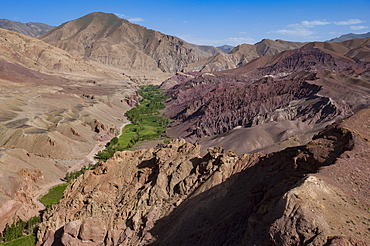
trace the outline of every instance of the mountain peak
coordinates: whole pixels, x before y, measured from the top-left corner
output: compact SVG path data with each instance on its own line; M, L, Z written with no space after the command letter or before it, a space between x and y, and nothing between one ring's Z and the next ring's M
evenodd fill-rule
M205 57L213 55L215 48L205 49L198 46L189 44L176 37L163 34L159 32L134 24L111 13L93 12L78 19L67 22L42 37L42 40L53 45L63 49L81 58L124 70L136 70L142 72L142 70L158 73L165 72L174 73L181 70L188 64Z

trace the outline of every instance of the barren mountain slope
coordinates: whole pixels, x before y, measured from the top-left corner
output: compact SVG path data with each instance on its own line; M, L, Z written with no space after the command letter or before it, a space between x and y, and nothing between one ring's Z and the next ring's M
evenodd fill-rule
M352 114L360 109L370 107L370 87L369 66L367 61L368 53L368 39L349 42L331 44L321 43L310 43L299 49L286 51L274 56L266 56L255 60L239 68L211 73L195 74L188 73L178 74L161 85L167 89L167 95L171 98L167 99L165 113L174 121L169 132L172 136L184 138L192 142L200 141L203 146L211 146L216 143L226 148L241 153L266 150L268 151L282 149L291 144L304 144L314 132L335 120ZM236 135L241 139L253 139L253 143L242 145L234 144L233 139ZM286 139L288 141L277 146L274 144ZM271 125L261 126L267 123ZM255 138L259 135L264 137Z
M370 110L363 110L350 118L328 127L306 145L285 150L267 155L259 154L245 154L239 157L232 152L227 153L221 148L210 148L205 156L199 157L199 146L187 143L183 140L176 140L161 148L136 151L119 152L111 159L94 170L87 172L72 183L65 191L64 198L45 213L38 235L39 243L46 245L167 245L363 245L370 240L369 226L370 218L367 210L370 204L368 176L370 175L370 146L369 142ZM339 241L353 244L334 244Z
M292 42L277 40L276 41L265 39L253 45L247 44L243 44L236 47L228 54L222 53L209 57L203 59L190 64L183 71L210 72L236 68L248 63L254 59L264 56L269 56L278 54L286 50L294 49L302 47L306 43Z
M111 74L65 52L41 41L24 35L1 29L0 42L1 53L0 58L0 211L0 231L7 224L18 218L26 220L31 216L36 215L42 207L32 199L45 188L60 182L69 168L77 164L89 164L84 159L88 154L114 136L121 126L127 121L123 114L137 101L134 84L123 76Z
M67 51L86 60L115 67L120 71L129 74L133 74L132 70L145 72L149 77L151 73L174 73L180 70L190 63L213 54L213 51L208 52L203 49L199 49L196 45L191 45L180 39L131 23L112 14L100 13L92 13L76 20L65 23L46 34L42 36L42 40Z
M26 35L33 37L44 34L54 28L55 27L42 23L38 23L34 22L24 23L12 21L5 19L0 19L0 28L6 29L12 31L13 31Z
M78 76L82 79L86 78L102 78L100 77L127 79L127 77L106 71L64 51L40 40L7 30L0 29L0 47L1 51L0 55L0 59L12 63L21 65L30 69L44 73L52 74L60 76L77 78Z

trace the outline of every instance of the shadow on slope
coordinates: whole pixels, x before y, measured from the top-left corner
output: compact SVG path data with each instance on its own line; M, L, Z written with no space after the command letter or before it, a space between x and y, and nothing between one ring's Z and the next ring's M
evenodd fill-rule
M273 239L276 235L270 235L270 225L284 214L285 204L281 201L286 193L299 185L308 174L317 172L321 167L330 165L344 152L353 148L353 141L351 132L332 126L317 136L308 145L289 148L283 151L268 155L255 165L231 177L227 181L200 194L191 196L165 218L159 220L150 233L158 239L150 245L269 245L279 244L282 239ZM318 228L312 227L304 234L297 233L289 240L298 245L305 245L313 241L318 235ZM264 216L267 212L268 216Z

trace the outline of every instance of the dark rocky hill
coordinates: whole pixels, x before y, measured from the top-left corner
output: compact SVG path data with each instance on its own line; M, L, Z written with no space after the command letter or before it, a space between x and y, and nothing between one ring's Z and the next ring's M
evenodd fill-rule
M192 142L199 141L209 147L210 143L217 144L240 153L261 150L272 144L306 132L314 131L335 120L350 115L359 110L370 106L369 54L368 39L338 43L309 43L299 49L285 51L277 55L261 57L239 68L212 73L190 74L179 74L162 85L165 89L172 85L167 91L169 98L167 102L166 114L174 121L169 133L176 137L184 138ZM230 138L236 130L244 138L261 139L249 145L233 144ZM279 122L278 126L270 127L273 122ZM255 129L255 136L247 130Z
M44 34L49 31L53 29L55 27L42 23L38 23L34 22L24 23L12 21L5 19L0 19L0 28L6 29L12 31L13 31L26 35L33 37L35 37Z

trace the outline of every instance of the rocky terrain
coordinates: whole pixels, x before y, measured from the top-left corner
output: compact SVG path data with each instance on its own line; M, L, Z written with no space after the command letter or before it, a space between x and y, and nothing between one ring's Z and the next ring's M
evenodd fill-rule
M366 245L370 237L369 196L370 120L370 39L353 39L343 42L323 42L301 43L265 39L253 45L244 44L234 48L193 45L177 38L131 23L112 14L96 12L63 24L36 38L19 23L12 30L25 33L29 36L0 28L0 232L7 223L37 215L43 206L37 199L51 187L60 183L67 171L75 171L92 162L92 157L128 123L124 113L138 102L137 85L151 83L160 84L168 96L164 113L173 120L167 132L176 140L147 149L119 152L106 162L80 176L68 186L61 201L44 212L37 236L39 245L329 245ZM42 26L32 23L29 27L41 32Z
M228 150L233 150L240 154L247 152L279 150L288 146L307 142L312 135L327 124L370 106L369 47L370 39L360 39L339 43L310 43L296 50L289 50L273 56L264 56L236 69L210 73L180 73L164 82L161 86L167 89L168 98L165 113L174 121L169 132L172 136L183 138L191 142L199 142L205 148L216 144L224 147ZM244 144L239 144L235 140L236 136L240 140L249 138L251 142Z
M367 210L370 204L368 177L370 173L368 165L370 157L370 109L360 111L353 116L328 127L317 135L306 145L288 148L282 151L266 155L258 153L238 156L233 152L226 152L223 148L215 147L208 149L208 153L202 157L199 152L199 146L187 143L183 140L175 140L161 148L136 151L117 152L113 158L81 176L66 189L63 199L44 214L38 235L39 244L46 245L225 245L366 245L370 238L369 232L370 218Z
M1 28L16 32L33 37L35 37L44 34L54 28L55 27L42 23L38 23L34 22L24 23L12 21L5 19L0 19L0 28Z
M127 74L137 81L141 82L149 81L158 83L162 81L173 73L180 71L187 65L202 58L212 55L220 50L213 47L199 46L190 44L176 37L163 34L159 32L131 23L112 14L100 13L92 13L78 19L65 23L42 36L41 39L46 42L62 49L87 61L96 63L114 68L119 72Z
M257 58L264 56L270 56L278 54L286 50L294 49L302 47L306 43L295 42L291 42L280 40L274 40L265 39L253 45L247 44L243 44L236 47L226 54L224 53L220 53L189 64L183 71L209 72L218 71L236 68L241 66Z
M37 215L42 208L34 199L40 192L57 183L64 177L66 172L75 165L90 164L83 159L92 151L112 138L123 124L127 123L124 113L134 105L138 98L135 91L135 86L127 77L111 73L93 65L66 52L41 41L18 33L0 29L0 172L0 231L7 224L18 218L25 220L32 216Z

